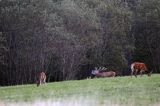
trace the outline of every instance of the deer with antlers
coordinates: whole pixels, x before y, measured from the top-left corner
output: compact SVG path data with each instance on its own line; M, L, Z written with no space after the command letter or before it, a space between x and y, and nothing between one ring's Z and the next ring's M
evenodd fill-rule
M116 72L112 71L105 71L108 69L104 67L97 68L96 66L94 71L93 69L91 74L94 75L99 78L100 77L115 77L116 76Z

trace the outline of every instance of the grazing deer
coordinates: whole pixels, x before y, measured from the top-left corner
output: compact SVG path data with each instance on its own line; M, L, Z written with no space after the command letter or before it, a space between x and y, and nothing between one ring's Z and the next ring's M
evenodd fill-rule
M37 87L42 84L45 84L46 82L46 76L45 72L42 71L42 72L38 74L38 76Z
M106 68L99 68L99 69L95 68L95 70L92 70L92 73L90 74L94 75L99 78L99 77L115 77L116 76L116 72L113 71L106 71ZM102 72L100 71L102 69L103 69ZM99 70L100 69L100 70ZM104 71L105 70L105 71Z
M149 75L150 77L152 72L149 72L147 68L145 63L137 62L135 62L131 64L131 78L134 73L135 77L137 77L137 73L140 72L141 77L143 74L144 73L148 73L148 77Z

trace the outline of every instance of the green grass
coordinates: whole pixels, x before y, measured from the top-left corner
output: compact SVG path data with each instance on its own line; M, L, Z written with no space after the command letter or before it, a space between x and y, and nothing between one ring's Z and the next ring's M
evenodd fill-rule
M66 81L60 82L48 83L44 86L36 87L36 84L28 85L17 86L3 87L0 88L0 101L5 101L9 102L16 101L33 101L37 99L61 98L77 96L84 96L97 97L99 102L103 102L105 100L109 101L113 103L124 104L133 104L137 106L145 106L149 104L160 103L160 75L156 74L149 77L145 76L136 78L126 77L106 78L92 79L76 81Z

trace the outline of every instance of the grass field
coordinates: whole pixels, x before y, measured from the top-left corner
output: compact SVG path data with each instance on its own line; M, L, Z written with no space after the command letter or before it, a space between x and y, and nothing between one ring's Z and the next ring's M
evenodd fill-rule
M36 87L36 84L28 85L17 86L7 87L0 87L0 102L10 103L14 102L33 102L37 100L41 100L46 101L52 99L58 99L70 101L68 100L71 100L66 98L72 98L72 100L75 100L80 98L80 102L87 101L93 100L96 104L95 106L105 106L106 102L108 102L112 104L120 104L114 106L160 106L160 76L159 74L155 74L148 78L145 74L143 77L138 76L138 78L132 77L134 78L128 77L104 78L95 79L91 79L75 81L66 81L60 82L48 83L44 86ZM82 105L77 105L80 106L84 106ZM92 106L94 106L93 103Z

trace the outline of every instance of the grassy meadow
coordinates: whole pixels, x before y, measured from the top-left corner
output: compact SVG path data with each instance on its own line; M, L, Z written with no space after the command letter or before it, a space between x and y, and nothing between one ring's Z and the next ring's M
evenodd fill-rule
M38 87L37 88L36 84L26 85L13 86L5 87L0 87L0 101L9 102L21 102L19 101L27 102L31 102L39 99L42 100L46 100L54 98L55 99L61 98L63 99L71 97L74 97L75 99L79 97L88 97L88 99L96 98L96 102L97 100L99 104L103 104L106 102L104 101L109 101L111 103L123 105L138 106L159 106L153 104L159 104L160 106L160 76L159 74L155 74L148 78L145 74L143 77L138 76L137 78L133 77L126 77L106 78L100 78L81 80L68 81L58 82L48 83L45 85Z

